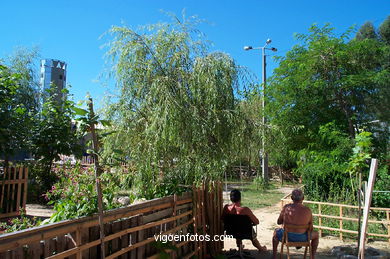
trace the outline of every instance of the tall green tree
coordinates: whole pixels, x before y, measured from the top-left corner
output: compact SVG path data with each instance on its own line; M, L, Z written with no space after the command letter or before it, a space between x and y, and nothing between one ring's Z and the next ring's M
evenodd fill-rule
M355 38L358 40L368 39L372 39L374 40L378 39L378 35L377 34L374 25L371 23L373 22L367 22L361 26L359 30L356 34Z
M175 17L174 22L152 25L136 31L126 27L114 27L109 31L113 37L108 54L112 59L119 92L116 102L107 110L118 131L104 144L108 153L115 148L120 147L125 155L136 165L142 195L149 197L173 192L177 184L192 184L203 179L214 179L221 176L228 161L236 115L235 111L236 103L234 93L240 81L240 70L231 57L223 53L208 53L206 44L195 26L196 20L180 20Z
M2 140L0 155L6 161L19 153L28 151L31 137L31 129L34 122L35 115L38 109L38 85L37 81L35 67L38 55L37 51L33 49L17 48L13 54L6 58L3 65L1 65L1 72L2 82L1 89L2 93L1 100L2 105L1 118L1 132L0 137Z
M58 92L54 84L48 91L48 94L45 101L32 129L31 148L33 154L40 164L43 169L43 177L50 175L50 172L54 161L59 160L59 155L68 155L75 154L79 149L79 140L76 129L76 125L72 124L72 121L75 117L75 113L73 109L74 103L66 98L61 99L57 97ZM64 95L68 93L67 89L63 89L63 93ZM46 184L51 188L50 184Z
M14 153L16 149L20 148L22 142L23 134L19 134L20 132L19 127L24 127L19 123L23 123L24 114L26 110L23 106L23 104L18 104L17 99L19 88L18 80L20 79L20 75L14 74L5 66L0 64L0 156L7 161L10 155Z
M388 16L382 23L379 28L379 34L382 41L389 45L390 45L390 16Z
M281 145L280 148L285 148L289 151L298 151L305 148L314 141L313 134L318 132L321 126L333 121L337 128L348 134L353 139L361 127L381 117L383 121L388 121L387 113L381 114L379 110L386 111L389 104L388 97L383 96L389 84L390 74L388 64L389 47L375 40L367 39L361 41L349 40L351 32L350 30L340 36L335 35L333 29L327 25L323 27L312 26L307 35L298 34L297 39L302 41L302 44L296 46L283 57L279 59L280 65L274 72L267 96L268 100L267 113L276 133L285 136L285 145Z

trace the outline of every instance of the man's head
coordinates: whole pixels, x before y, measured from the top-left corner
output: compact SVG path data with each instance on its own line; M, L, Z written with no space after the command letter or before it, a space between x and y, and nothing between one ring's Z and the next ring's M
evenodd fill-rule
M302 202L304 198L304 196L302 190L298 189L295 189L292 191L291 198L294 202Z
M230 196L230 200L235 203L238 202L242 201L241 200L241 192L239 190L235 189L231 191Z

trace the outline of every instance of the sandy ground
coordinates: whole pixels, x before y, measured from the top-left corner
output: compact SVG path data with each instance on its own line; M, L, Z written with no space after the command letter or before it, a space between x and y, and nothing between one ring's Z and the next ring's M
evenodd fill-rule
M261 245L266 245L268 250L267 252L258 253L256 248L251 243L248 239L243 241L245 247L244 250L248 251L256 258L271 258L272 252L272 238L274 229L279 227L276 223L278 217L281 209L281 203L272 206L255 210L254 213L261 223L257 227L257 237ZM323 258L336 258L331 255L331 250L334 246L353 245L357 243L354 240L340 241L338 237L327 236L320 238L320 240L316 258L322 259ZM369 242L366 247L370 246L390 253L390 246L388 242L381 242L378 241L374 242ZM303 258L304 247L298 250L291 248L290 251L292 258ZM224 250L228 251L231 249L236 249L236 244L234 240L224 241ZM292 189L284 187L278 190L286 194L291 193ZM280 244L278 247L278 252L280 252Z

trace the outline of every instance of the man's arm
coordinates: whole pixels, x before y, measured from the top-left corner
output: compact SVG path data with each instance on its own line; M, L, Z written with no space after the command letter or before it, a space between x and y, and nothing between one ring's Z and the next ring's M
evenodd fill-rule
M313 230L314 229L313 224L313 219L312 212L309 208L310 218L309 224L310 226L310 230Z
M287 205L285 205L282 210L277 220L277 224L281 225L281 224L285 223L283 221L284 217L285 209Z
M249 208L247 208L245 209L246 213L244 214L248 215L254 225L258 225L259 224L259 220L258 219Z
M223 209L221 217L221 220L224 220L225 215L227 214L228 208L228 204L226 204Z

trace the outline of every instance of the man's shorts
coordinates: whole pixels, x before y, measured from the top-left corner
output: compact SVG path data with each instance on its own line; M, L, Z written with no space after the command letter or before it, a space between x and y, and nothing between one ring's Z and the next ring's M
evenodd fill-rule
M288 235L288 241L293 242L306 242L308 241L308 237L307 233L299 233L289 232ZM284 229L280 228L276 230L276 235L279 241L282 241L283 236L284 232Z

